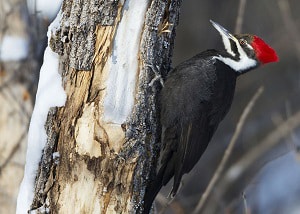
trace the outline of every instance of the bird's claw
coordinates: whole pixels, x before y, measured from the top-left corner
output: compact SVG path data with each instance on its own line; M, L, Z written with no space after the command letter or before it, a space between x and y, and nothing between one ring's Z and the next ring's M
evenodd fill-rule
M155 76L150 82L149 85L151 87L153 87L154 84L158 79L159 81L162 86L163 87L164 87L164 83L160 73L159 74L160 67L157 65L155 66L151 64L145 64L145 68L146 67L152 68L150 69L154 72Z

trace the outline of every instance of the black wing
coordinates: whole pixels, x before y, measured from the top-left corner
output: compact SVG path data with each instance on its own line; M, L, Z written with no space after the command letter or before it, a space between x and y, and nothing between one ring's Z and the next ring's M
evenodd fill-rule
M209 118L206 112L203 108L207 108L205 104L199 107L199 117L190 119L181 120L174 126L166 129L164 133L164 139L165 147L163 151L162 166L158 174L158 178L162 173L162 184L166 185L170 179L174 176L174 181L172 190L170 195L174 196L179 188L182 176L187 173L193 168L200 158L206 149L211 138L217 126L213 126L209 125Z
M166 82L160 98L161 106L161 121L162 125L165 129L163 133L162 143L163 141L161 167L158 174L158 178L162 177L162 185L165 185L174 175L174 185L171 193L173 196L177 192L182 176L190 171L198 161L205 150L212 136L219 123L210 123L211 116L210 112L212 108L211 97L214 91L216 79L216 68L212 60L205 60L193 57L191 61L187 61L173 70Z
M228 112L231 104L234 92L236 77L235 72L228 67L221 70L216 68L219 64L218 60L213 60L209 55L214 53L207 51L192 58L186 61L171 71L163 89L160 95L161 119L161 123L163 127L162 140L162 146L161 165L155 179L148 185L145 196L145 214L150 210L152 203L162 186L167 184L174 175L174 182L171 194L174 196L178 189L182 176L190 171L201 157L220 122Z

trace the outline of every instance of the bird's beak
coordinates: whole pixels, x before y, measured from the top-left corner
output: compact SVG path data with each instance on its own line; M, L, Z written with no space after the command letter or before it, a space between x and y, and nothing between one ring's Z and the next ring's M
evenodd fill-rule
M214 27L220 34L222 37L223 42L226 50L227 50L227 52L234 56L235 56L235 54L231 47L231 45L230 41L231 39L234 43L238 44L238 41L229 31L219 24L211 20L210 21Z
M229 31L219 24L211 20L210 21L214 27L214 28L218 30L218 31L221 35L222 37L225 36L229 39L230 38L234 40L236 40L236 39Z

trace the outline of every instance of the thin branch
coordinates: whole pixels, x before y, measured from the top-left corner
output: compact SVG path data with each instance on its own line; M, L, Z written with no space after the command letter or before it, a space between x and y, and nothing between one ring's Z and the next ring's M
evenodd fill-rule
M238 179L239 175L243 174L250 167L251 163L255 163L253 162L258 159L266 153L271 149L275 147L280 141L282 139L287 136L289 136L291 132L295 129L300 126L300 111L299 111L293 115L291 115L288 119L269 134L258 144L254 147L246 154L229 169L227 174L223 177L226 178L231 178L231 183L233 183ZM238 172L240 173L235 173L234 172L235 176L232 176L232 171Z
M213 188L219 179L220 176L231 154L234 147L243 127L244 123L252 109L257 100L264 90L263 87L260 87L250 101L244 110L239 120L232 138L224 154L222 159L215 172L208 186L199 201L193 213L199 213L203 207L208 197L211 193Z
M27 134L28 133L24 132L22 134L15 145L14 146L10 152L10 153L5 161L4 161L2 165L0 165L0 177L1 175L3 170L10 162L20 147L21 144L24 138L25 138Z
M244 207L244 214L250 214L251 213L248 207L248 205L246 195L244 191L242 194L242 195Z
M239 4L238 15L236 21L235 30L234 32L238 34L241 33L242 27L244 16L245 8L246 4L246 0L240 0Z
M284 25L287 31L291 37L292 41L294 41L298 59L300 62L300 40L298 34L299 36L299 31L297 30L298 26L294 21L291 16L291 8L288 0L278 0L278 2L279 10L283 19Z
M295 133L291 131L290 136L290 138L291 140L287 142L288 146L291 150L295 150L293 151L297 152L297 146L298 148L297 142L300 142L300 140L296 135ZM291 106L289 101L287 101L285 102L285 106L286 114L287 118L290 118L292 114L291 115L292 110L291 112Z
M226 198L226 201L229 202L236 199L236 195L242 191L252 178L254 173L258 172L266 162L266 161L270 161L270 158L266 158L269 152L274 151L274 148L279 145L282 139L288 138L291 132L296 129L300 127L300 110L298 112L292 115L285 121L281 123L278 127L273 130L261 141L250 149L244 154L240 154L241 158L232 165L227 170L226 168L226 173L222 174L222 179L214 187L217 191L219 197L223 199Z

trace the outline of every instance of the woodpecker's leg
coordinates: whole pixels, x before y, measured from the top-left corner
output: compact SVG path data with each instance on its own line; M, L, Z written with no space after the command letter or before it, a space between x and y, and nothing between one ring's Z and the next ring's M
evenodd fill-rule
M162 86L163 87L164 87L164 83L162 78L159 72L160 68L160 67L156 65L157 66L155 66L151 64L145 64L145 67L148 67L154 72L155 76L151 81L149 84L149 85L151 88L158 79L159 81Z

